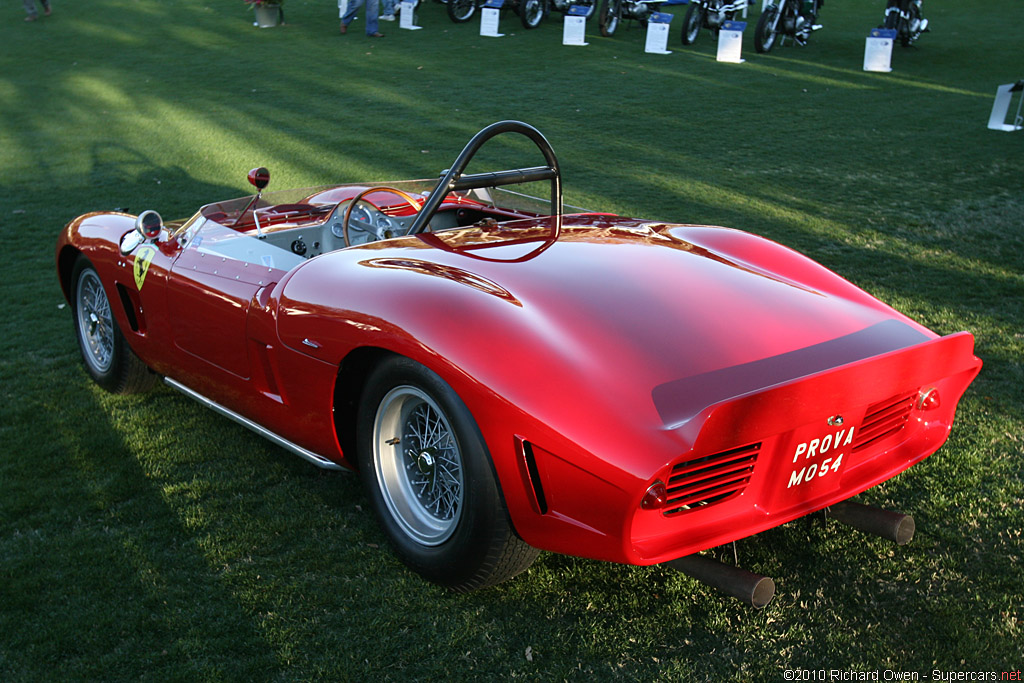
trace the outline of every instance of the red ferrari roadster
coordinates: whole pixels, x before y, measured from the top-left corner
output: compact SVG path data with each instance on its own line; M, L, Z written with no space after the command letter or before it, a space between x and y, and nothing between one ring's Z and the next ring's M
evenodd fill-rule
M161 380L321 467L358 469L381 525L403 561L427 579L460 591L486 587L525 570L540 549L635 565L669 563L758 605L770 599L771 581L696 554L826 508L838 519L904 542L912 532L912 518L843 501L928 457L947 439L959 399L981 367L968 332L939 337L808 258L758 236L730 229L563 210L559 164L547 140L531 126L505 120L476 134L440 180L348 185L271 193L265 168L249 173L257 195L205 205L187 220L164 223L157 214L90 213L76 218L60 233L56 263L87 373L112 392L142 391ZM506 132L528 137L545 157L541 166L472 174L463 171L484 142ZM506 189L518 183L545 183L551 197L540 200Z

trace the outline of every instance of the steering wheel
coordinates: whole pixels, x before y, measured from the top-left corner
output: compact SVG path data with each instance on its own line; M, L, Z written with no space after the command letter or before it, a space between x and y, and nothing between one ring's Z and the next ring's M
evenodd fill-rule
M397 195L412 207L414 214L419 212L420 206L415 198L403 191L392 187L371 187L362 191L351 199L342 219L342 233L346 247L353 245L350 236L350 225L354 225L356 229L372 236L376 239L383 239L392 237L387 227L383 227L361 220L352 218L353 210L361 200L370 205L376 212L381 210L363 197L373 192L387 192Z

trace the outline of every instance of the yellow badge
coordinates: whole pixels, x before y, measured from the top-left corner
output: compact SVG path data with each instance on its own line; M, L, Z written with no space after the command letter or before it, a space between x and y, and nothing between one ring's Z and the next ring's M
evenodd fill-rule
M152 260L156 253L156 248L149 246L145 246L138 250L134 263L134 277L137 288L141 291Z

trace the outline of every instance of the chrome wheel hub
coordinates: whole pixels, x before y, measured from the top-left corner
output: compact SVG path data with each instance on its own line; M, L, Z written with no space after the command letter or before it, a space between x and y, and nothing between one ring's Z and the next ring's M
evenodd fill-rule
M77 323L79 328L84 358L93 370L99 373L107 372L111 367L114 351L114 324L109 303L96 272L88 269L79 277L76 293Z
M419 543L430 546L439 545L450 537L457 526L464 499L464 482L460 447L446 415L432 398L414 386L399 386L389 392L380 403L375 420L373 441L376 475L384 501L393 518L408 536Z

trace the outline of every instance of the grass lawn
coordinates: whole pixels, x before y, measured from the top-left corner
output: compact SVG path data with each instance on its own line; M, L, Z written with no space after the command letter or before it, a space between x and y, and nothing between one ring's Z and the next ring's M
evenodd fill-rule
M719 64L707 31L688 49L678 43L682 9L677 5L667 56L643 54L644 31L626 22L610 40L589 26L589 47L563 47L557 13L536 31L524 31L512 13L502 14L503 39L481 38L478 21L455 26L438 3L423 4L415 33L382 23L385 40L366 40L361 21L343 38L332 2L288 0L284 27L259 31L241 0L54 0L54 15L27 25L16 1L0 9L0 243L3 247L0 337L0 679L7 681L99 679L194 680L384 680L477 679L782 680L785 669L1000 673L1024 668L1024 473L1024 135L985 129L996 86L1024 78L1020 34L1024 9L1019 0L925 2L932 29L914 49L895 48L892 74L863 73L864 37L881 20L885 0L828 1L809 45L754 53L752 9L741 65ZM844 528L800 520L738 544L741 565L775 578L780 590L771 606L757 613L670 569L628 567L547 554L516 580L476 594L452 595L418 579L391 555L355 476L324 473L166 388L141 397L111 397L92 385L84 372L54 272L53 249L58 231L75 215L93 210L154 208L173 220L210 201L248 194L247 169L266 164L278 189L345 181L437 177L476 130L502 118L523 119L544 131L562 160L567 203L630 215L740 227L796 247L937 332L972 331L985 367L964 398L950 441L933 457L861 498L914 514L919 534L902 549ZM484 151L481 166L517 163L526 147L498 143Z

